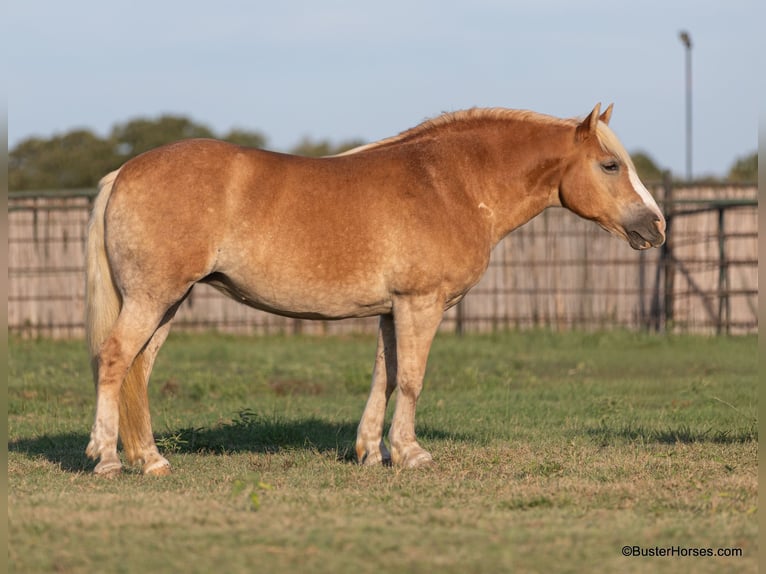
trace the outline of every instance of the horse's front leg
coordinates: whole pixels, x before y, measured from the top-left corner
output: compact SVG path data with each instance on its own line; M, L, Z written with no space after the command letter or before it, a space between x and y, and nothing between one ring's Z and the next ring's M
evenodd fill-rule
M396 338L397 376L397 395L395 411L389 434L392 460L393 464L411 468L429 463L432 459L431 455L418 444L415 434L415 416L416 406L422 387L429 351L443 313L443 302L436 297L421 296L396 299L394 306L394 319Z
M397 366L394 324L392 315L383 315L380 319L376 356L369 398L357 430L356 450L358 462L365 465L388 464L392 460L383 440L383 429L387 405L391 395L396 386L396 376Z

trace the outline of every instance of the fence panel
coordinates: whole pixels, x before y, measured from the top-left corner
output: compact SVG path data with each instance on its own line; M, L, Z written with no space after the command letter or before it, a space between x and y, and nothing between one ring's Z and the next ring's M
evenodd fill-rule
M664 263L671 269L673 289L665 295L672 304L669 320L673 329L723 333L740 333L757 332L758 274L758 214L755 188L738 187L680 188L672 191L672 200L667 202L666 209L672 228L668 243L671 255Z
M730 187L656 188L655 194L665 206L672 223L667 248L636 252L592 223L582 220L563 209L550 209L514 232L494 249L487 273L461 304L447 312L441 329L462 331L485 331L510 328L594 329L618 327L712 333L757 333L757 204L755 187ZM85 191L32 194L12 193L9 199L9 331L25 336L78 337L84 336L84 254L87 220L93 197L90 189ZM289 319L250 309L230 300L209 286L197 285L178 313L173 328L188 331L213 330L242 334L374 332L377 318L332 322Z

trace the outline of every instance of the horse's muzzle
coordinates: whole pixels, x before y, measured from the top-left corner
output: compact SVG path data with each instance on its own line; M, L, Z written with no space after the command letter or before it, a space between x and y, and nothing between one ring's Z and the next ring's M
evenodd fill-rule
M646 210L641 213L633 216L624 226L628 242L632 248L639 250L646 249L652 247L658 247L665 242L665 222L664 218L653 211Z

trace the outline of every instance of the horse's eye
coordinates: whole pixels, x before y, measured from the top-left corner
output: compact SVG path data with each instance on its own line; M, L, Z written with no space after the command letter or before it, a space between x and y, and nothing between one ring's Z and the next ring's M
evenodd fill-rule
M620 168L619 163L614 160L609 160L602 163L601 166L603 170L607 173L613 174L618 172Z

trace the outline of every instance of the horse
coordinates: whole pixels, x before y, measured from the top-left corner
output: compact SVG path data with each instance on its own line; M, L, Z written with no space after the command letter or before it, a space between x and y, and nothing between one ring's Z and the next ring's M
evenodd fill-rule
M665 240L665 220L653 198L641 182L630 157L609 126L612 104L602 114L600 103L584 119L562 119L529 111L500 108L474 108L441 115L391 137L333 156L309 158L251 148L209 139L189 139L156 148L129 160L102 179L87 228L86 331L96 393L95 418L86 454L97 461L94 473L113 477L123 469L117 450L119 436L127 462L148 475L167 475L171 464L157 449L152 432L147 389L153 363L169 332L174 315L196 283L209 284L245 305L288 317L327 320L380 316L370 393L358 427L355 447L358 463L419 467L433 460L415 437L415 415L430 347L445 310L457 304L482 277L494 246L512 231L549 207L560 206L596 223L637 250L660 246ZM385 413L394 390L398 390L387 445L383 437Z

